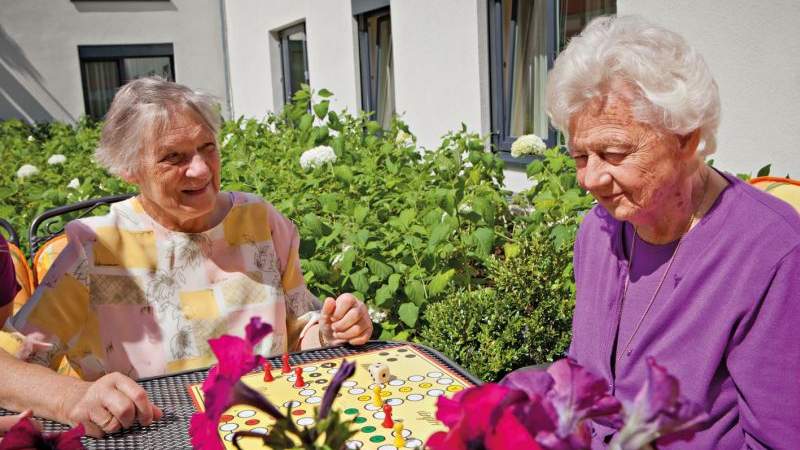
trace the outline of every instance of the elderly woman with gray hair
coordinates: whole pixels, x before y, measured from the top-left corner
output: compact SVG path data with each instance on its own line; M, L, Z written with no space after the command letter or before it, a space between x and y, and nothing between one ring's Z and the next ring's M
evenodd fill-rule
M574 265L577 293L570 356L590 370L610 380L610 391L623 400L631 401L646 379L646 358L653 357L680 380L681 393L705 408L710 419L691 442L675 442L658 448L725 449L756 448L800 448L800 270L800 218L789 205L705 164L703 159L717 150L715 137L720 115L718 88L703 58L679 36L637 17L596 18L558 57L549 76L547 102L552 124L567 135L569 152L576 164L578 181L598 202L584 218L575 242ZM615 430L594 424L593 448L603 448Z
M83 422L90 434L99 435L127 427L137 420L145 425L161 414L134 379L207 366L215 362L206 340L225 334L241 334L253 315L273 325L274 332L254 350L267 355L344 342L363 345L369 338L373 328L365 305L349 293L320 302L307 290L299 264L299 239L295 226L260 197L239 192L220 192L219 108L212 98L181 85L155 78L146 78L130 82L119 90L108 112L96 156L99 163L139 188L139 195L112 206L107 216L82 219L67 225L68 244L26 306L10 322L11 327L36 342L49 344L50 349L32 352L24 359L55 369L67 367L83 380L52 374L21 361L3 366L19 376L4 376L0 404L16 410L33 409L36 414L69 423Z

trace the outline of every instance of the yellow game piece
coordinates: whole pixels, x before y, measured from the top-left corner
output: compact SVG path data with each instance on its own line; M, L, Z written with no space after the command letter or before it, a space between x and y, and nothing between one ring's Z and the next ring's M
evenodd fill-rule
M373 390L374 393L373 402L374 405L379 407L383 406L383 402L382 398L381 391L382 390L380 386L376 386Z
M405 446L405 440L403 434L404 427L402 422L403 421L399 419L395 421L394 427L395 437L394 445L399 449Z

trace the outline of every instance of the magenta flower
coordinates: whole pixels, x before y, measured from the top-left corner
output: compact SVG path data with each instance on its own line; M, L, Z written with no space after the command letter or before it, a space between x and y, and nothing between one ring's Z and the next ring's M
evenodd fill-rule
M437 400L437 418L449 427L449 431L433 433L426 445L433 450L458 450L477 449L498 450L506 448L521 448L540 449L522 421L515 413L515 407L528 398L524 393L498 384L486 384L459 392L451 400L441 396Z
M532 368L525 368L513 372L502 380L501 384L526 392L531 400L539 398L537 414L528 413L528 428L536 430L536 439L542 447L552 450L559 450L589 448L591 444L591 436L589 426L585 419L603 419L607 422L618 422L617 414L621 407L620 403L607 393L607 381L596 376L570 359L563 359L554 363L545 371ZM536 402L528 403L535 406Z
M626 409L627 420L622 428L615 436L609 447L621 450L647 448L654 440L663 445L678 440L690 440L696 431L704 425L707 416L700 407L680 395L678 380L667 372L666 368L659 366L652 357L647 359L648 369L648 378L632 403Z
M23 418L18 422L4 435L0 441L0 450L80 450L84 449L81 440L85 433L83 425L80 425L65 432L57 433L42 433L29 418Z
M219 450L223 448L217 429L218 423L222 413L234 404L246 404L251 401L263 406L263 402L251 398L246 386L238 386L240 378L262 364L263 356L253 354L254 347L273 330L271 325L262 322L259 317L253 317L245 329L245 338L227 335L207 341L218 360L218 364L210 369L202 388L205 399L205 412L193 414L190 425L193 448L200 450Z
M340 390L343 382L349 378L354 374L356 366L355 362L348 362L344 360L331 381L322 399L318 413L318 420L321 420L327 417L329 413L336 396Z

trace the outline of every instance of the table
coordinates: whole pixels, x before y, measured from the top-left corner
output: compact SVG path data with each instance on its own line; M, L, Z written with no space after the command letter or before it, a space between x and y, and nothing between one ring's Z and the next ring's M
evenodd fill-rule
M201 383L205 378L209 369L200 369L163 376L139 380L153 402L161 407L165 413L162 419L146 427L135 425L131 428L100 439L84 438L83 442L86 448L91 450L120 449L191 449L188 431L191 416L196 410L188 393L187 387L192 384ZM479 380L443 355L432 349L421 345L402 342L378 341L371 341L366 344L358 347L346 345L309 350L290 354L290 365L304 364L332 358L340 358L358 354L363 352L387 349L403 345L413 345L416 349L439 362L473 383L482 384ZM40 419L44 426L45 431L64 431L66 426L50 421ZM280 356L269 358L274 368L281 367ZM13 413L0 409L0 415L8 415Z

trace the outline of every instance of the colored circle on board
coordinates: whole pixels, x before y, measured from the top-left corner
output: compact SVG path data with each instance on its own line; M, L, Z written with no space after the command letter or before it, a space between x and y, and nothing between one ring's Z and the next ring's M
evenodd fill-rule
M257 427L250 430L250 431L254 433L265 434L265 435L268 434L268 429L263 427Z
M394 379L389 382L389 385L394 386L400 386L404 384L406 382L400 379Z
M247 418L252 417L256 415L256 411L252 410L242 410L244 411L240 411L237 415L241 418Z
M309 377L315 378L313 377L318 377L322 376L322 374L318 372L313 372L315 373L311 373L310 372Z
M362 448L363 446L363 442L356 440L350 440L345 443L345 448L348 450L358 450Z
M438 397L444 395L444 391L439 389L432 389L428 391L427 394L428 395L432 397Z
M336 364L335 363L327 362L329 363L325 363L321 364L321 367L326 368L331 368L336 366Z
M428 377L433 378L439 378L443 376L444 375L440 372L429 372L427 375Z
M387 352L380 352L379 355L382 356L386 356L390 354Z
M300 416L305 414L306 411L302 409L297 409L292 411L292 415Z
M372 398L368 395L362 395L358 397L357 400L362 401L367 401L371 399Z
M297 420L296 423L301 426L309 426L314 424L314 419L310 417L304 417Z
M238 428L238 424L234 423L227 423L225 424L224 424L219 427L220 431L232 431L237 429Z
M383 390L382 392L381 390L381 397L385 398L393 394L391 392L387 390Z
M310 397L306 399L306 402L310 404L316 404L321 402L321 398L319 397Z
M357 395L364 394L365 390L362 388L352 388L347 392L353 395Z
M383 445L377 448L379 449L376 450L398 450L398 448L396 446L387 444L388 445Z
M220 422L226 422L230 421L234 419L234 416L230 415L224 415L220 417Z
M361 432L368 433L372 433L376 431L376 428L373 426L365 426L361 428Z
M419 387L422 388L428 388L432 387L432 384L427 382L425 383L420 383Z
M396 350L399 352L406 352L409 350L406 348L401 348Z
M250 426L259 424L261 422L257 419L250 419L246 421L245 424Z
M399 388L399 391L404 393L409 392L410 392L414 389L408 386L404 386L404 387Z
M301 405L301 403L297 401L291 400L293 401L288 401L283 404L284 407L289 408L289 407L294 408Z
M327 383L328 380L324 379L321 379L313 381L317 384L323 384Z
M420 375L413 375L408 378L409 381L416 382L422 381L424 378L424 376Z
M303 368L303 372L313 372L317 370L317 367L315 366L307 366Z
M233 440L233 433L230 433L224 436L225 441L226 440L232 442Z
M407 358L414 358L417 356L413 354L409 354L404 356Z
M402 404L403 402L404 401L398 398L391 398L386 400L386 403L392 406L396 406Z
M360 417L356 417L353 421L358 424L366 422L367 419L364 417L358 416Z
M385 437L380 435L375 435L377 436L371 436L369 440L374 443L377 443L382 442L386 439Z
M451 378L443 377L444 378L439 378L437 381L438 384L448 385L453 383L453 381Z
M423 395L419 394L411 394L407 396L406 399L410 401L419 401L423 399L424 397Z
M375 419L382 420L385 418L385 413L383 412L377 412L373 414L373 416Z
M392 362L398 361L396 360L398 359L393 357L391 358L387 358L387 361Z
M342 383L342 386L347 387L353 387L357 385L357 384L355 381L349 380Z
M410 439L406 441L405 446L407 448L422 448L422 441L418 439Z
M452 392L457 392L462 390L464 388L459 385L455 385L455 384L447 387L447 391Z
M379 407L371 403L369 403L365 405L365 409L366 409L369 411L376 411L381 409L381 407Z
M358 409L354 408L347 408L349 409L345 409L344 412L346 414L353 415L358 413Z
M315 390L311 389L304 389L300 391L299 390L298 394L306 397L314 395L316 392Z

